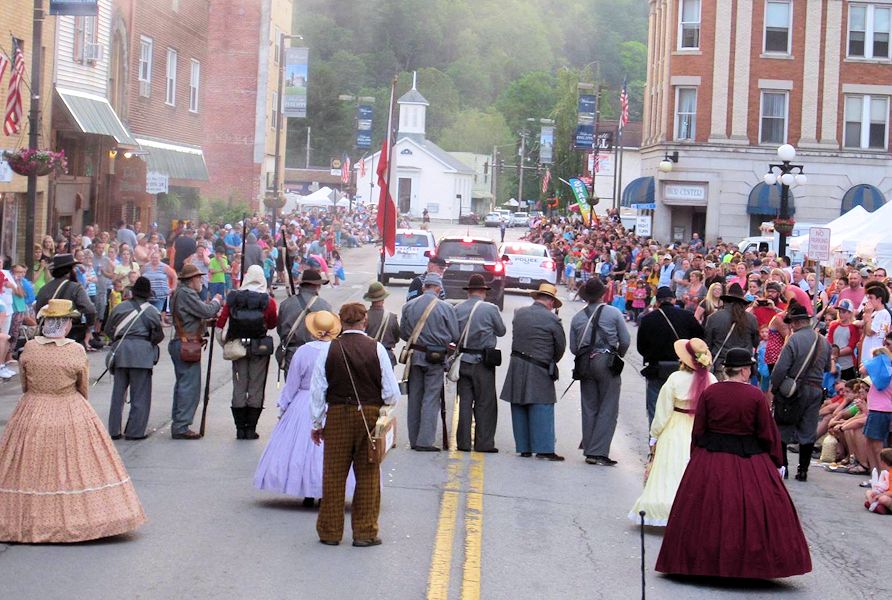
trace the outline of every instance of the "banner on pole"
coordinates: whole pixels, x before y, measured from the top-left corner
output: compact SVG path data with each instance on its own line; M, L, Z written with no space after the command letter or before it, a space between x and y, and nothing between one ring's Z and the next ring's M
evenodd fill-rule
M574 148L578 150L583 150L592 149L594 145L595 125L597 110L597 97L593 94L580 94L578 98L577 125L574 140Z
M588 202L588 189L584 182L577 178L573 178L568 181L574 194L581 215L586 226L590 220L591 208Z
M541 126L540 137L539 160L540 164L552 164L553 160L553 150L554 130L554 126Z
M293 47L285 49L285 83L283 93L283 117L306 118L307 114L307 89L308 67L308 47Z
M98 16L98 0L50 0L49 7L49 14L59 16Z
M357 126L356 147L359 149L368 149L371 148L373 116L373 107L369 105L359 105L357 108Z

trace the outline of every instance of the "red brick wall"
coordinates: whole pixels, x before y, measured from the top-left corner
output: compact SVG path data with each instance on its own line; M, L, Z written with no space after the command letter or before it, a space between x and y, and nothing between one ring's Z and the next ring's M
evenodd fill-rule
M205 74L203 147L210 179L202 188L203 196L215 199L230 199L254 203L260 186L260 165L255 165L253 156L254 150L258 53L261 10L261 0L209 0L208 39L208 67Z
M158 0L151 2L136 0L132 7L129 66L129 123L133 133L193 145L201 145L205 105L208 63L207 56L208 0L179 0L179 8L174 12L171 0ZM150 98L140 97L139 89L140 36L146 36L153 39L153 52L151 94ZM166 104L167 51L169 47L177 51L177 75L174 107ZM198 114L190 111L190 94L191 62L194 58L200 62L199 99Z

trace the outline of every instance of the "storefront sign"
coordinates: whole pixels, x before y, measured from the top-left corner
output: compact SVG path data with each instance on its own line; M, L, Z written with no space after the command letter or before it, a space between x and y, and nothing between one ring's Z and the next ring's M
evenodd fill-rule
M160 172L148 171L146 177L146 192L150 194L168 193L169 181L169 175Z
M651 231L652 219L651 215L639 215L636 217L635 228L635 234L638 236L648 237L652 235Z
M98 16L98 0L50 0L49 15L90 16Z
M284 117L307 118L307 89L308 67L308 47L294 47L285 49L285 83L283 95L283 109L282 113Z
M819 262L830 260L831 248L830 244L831 232L830 228L813 227L809 229L809 236L807 254L808 258Z
M663 189L663 202L666 204L683 205L706 206L707 202L707 188L705 184L695 184L665 183Z

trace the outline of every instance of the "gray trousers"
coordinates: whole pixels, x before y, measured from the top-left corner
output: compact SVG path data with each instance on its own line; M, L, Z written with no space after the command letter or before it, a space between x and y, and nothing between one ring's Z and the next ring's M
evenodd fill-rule
M132 438L145 436L150 412L152 393L152 369L134 368L116 368L113 374L114 380L108 422L108 431L111 436L120 435L125 397L129 386L130 394L130 409L124 435Z
M581 381L582 437L582 448L586 457L601 456L608 457L611 444L617 424L621 383L621 378L612 374L608 368L609 354L598 354L591 360L595 379Z
M176 380L173 392L172 419L171 432L175 434L184 433L188 430L193 421L201 396L201 362L190 363L184 362L180 359L180 339L174 339L169 343L168 348L174 367Z
M811 444L815 442L817 425L819 418L819 412L822 401L822 390L813 386L800 383L796 393L796 398L803 412L797 424L789 425L778 425L781 439L784 444L798 443L803 444Z
M479 452L493 450L494 440L498 415L496 392L495 369L485 366L482 362L476 363L463 362L460 366L460 377L457 383L457 388L459 399L459 417L456 435L456 443L458 450L471 450L471 431L472 415L474 422L474 450Z
M407 413L407 421L410 446L432 447L436 445L437 424L439 420L440 397L444 384L444 370L443 365L414 365L410 368Z
M262 409L265 396L265 388L270 360L270 356L253 356L249 355L240 359L232 361L232 371L233 385L232 408L242 408L248 406Z

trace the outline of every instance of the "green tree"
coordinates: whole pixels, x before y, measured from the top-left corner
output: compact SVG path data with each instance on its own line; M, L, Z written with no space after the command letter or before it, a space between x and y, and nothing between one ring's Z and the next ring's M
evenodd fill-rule
M472 152L484 154L491 153L493 146L507 145L513 143L513 137L502 114L494 110L482 111L475 109L467 109L457 114L453 124L442 132L439 143L445 150Z
M508 125L513 132L519 132L526 127L528 118L546 118L552 111L555 99L554 92L556 81L552 74L542 71L535 71L526 74L509 84L507 88L499 97L494 106L503 114Z

